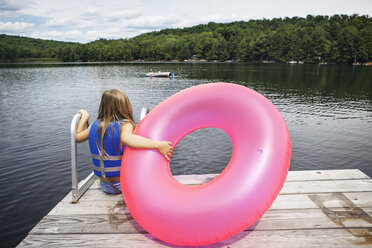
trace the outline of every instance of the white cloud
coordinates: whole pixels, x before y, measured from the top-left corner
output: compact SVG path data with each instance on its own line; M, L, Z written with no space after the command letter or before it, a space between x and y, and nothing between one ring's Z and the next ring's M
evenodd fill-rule
M120 22L127 21L136 17L140 16L140 11L139 9L127 10L102 10L90 8L81 13L79 17L79 24L82 25L89 23L92 23L97 26L108 24L114 25Z
M106 37L107 34L96 30L91 30L86 33L85 38L87 40L95 40L97 39Z
M88 15L95 15L99 14L100 10L101 9L95 8L90 8L92 7L88 8L83 12L83 14Z
M21 14L22 11L31 7L34 6L34 2L27 0L0 0L0 18L3 20L20 22L25 20L19 19L18 18Z
M72 25L76 24L75 23L75 21L73 19L69 18L54 18L56 19L52 19L43 24L41 24L41 27L49 28L64 27Z
M121 10L116 10L111 13L108 14L109 18L116 19L132 19L140 16L141 14L141 9L137 8L139 9Z
M78 30L66 31L58 31L52 30L54 31L42 31L44 32L36 31L30 35L32 36L30 37L36 38L49 39L54 40L73 41L81 40L83 37L82 32Z
M12 11L17 11L30 6L34 4L30 1L26 0L0 0L0 11L5 11L3 10Z
M149 30L170 27L177 24L180 20L178 17L175 17L171 15L144 15L137 18L131 19L129 20L124 23L122 23L124 27L131 28L135 28Z
M0 32L5 32L5 33L9 32L13 32L17 33L20 32L25 31L34 27L34 25L33 23L19 22L0 22Z

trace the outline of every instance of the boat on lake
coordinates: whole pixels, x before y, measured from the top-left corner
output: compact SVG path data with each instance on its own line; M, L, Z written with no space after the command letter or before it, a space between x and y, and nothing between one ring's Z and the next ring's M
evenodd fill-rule
M171 77L172 75L172 73L170 72L162 72L158 71L160 72L150 72L146 73L146 77Z

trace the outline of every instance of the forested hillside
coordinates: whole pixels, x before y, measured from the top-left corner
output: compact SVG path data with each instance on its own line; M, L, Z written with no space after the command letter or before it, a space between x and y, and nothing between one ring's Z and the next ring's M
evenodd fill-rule
M351 15L317 16L309 15L305 18L296 17L290 18L280 18L234 22L226 24L210 23L182 29L166 29L156 32L146 33L130 39L108 40L102 39L86 44L62 42L5 35L0 35L0 62L15 62L30 59L67 61L122 61L145 60L151 61L164 60L173 60L200 59L224 61L228 60L243 61L274 61L278 62L299 61L310 63L328 62L341 63L363 62L372 61L372 18L368 16Z

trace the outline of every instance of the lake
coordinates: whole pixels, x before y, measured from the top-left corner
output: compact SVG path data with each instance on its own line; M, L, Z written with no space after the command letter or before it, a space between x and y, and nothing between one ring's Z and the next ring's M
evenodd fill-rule
M240 84L258 91L274 103L286 121L292 142L292 156L290 170L339 169L357 168L372 177L372 67L356 67L344 65L300 65L278 64L210 63L129 63L115 64L93 63L74 63L72 64L49 64L0 65L0 201L0 247L14 247L24 238L34 225L56 205L71 189L70 144L70 125L73 115L80 109L86 109L90 114L90 123L97 117L97 111L102 92L106 89L117 88L124 90L128 95L133 105L135 117L137 121L142 107L153 108L159 103L176 92L194 85L220 81ZM232 147L228 136L221 130L209 128L195 131L184 138L176 148L170 166L173 174L191 174L220 173L226 166L232 154ZM78 144L79 174L81 180L91 172L91 162L88 143ZM145 73L151 68L155 70L175 72L175 79L153 78L146 78Z

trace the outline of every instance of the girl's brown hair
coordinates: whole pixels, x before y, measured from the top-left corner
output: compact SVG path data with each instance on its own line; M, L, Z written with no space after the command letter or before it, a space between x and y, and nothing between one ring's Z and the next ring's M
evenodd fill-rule
M105 156L105 153L103 145L105 135L109 126L111 122L118 122L121 120L126 120L130 122L134 126L135 126L133 114L132 106L127 95L123 91L116 89L112 89L110 90L106 90L103 92L100 104L98 111L98 115L97 119L101 122L97 128L97 132L100 132L101 142L100 146L96 143L101 156Z

